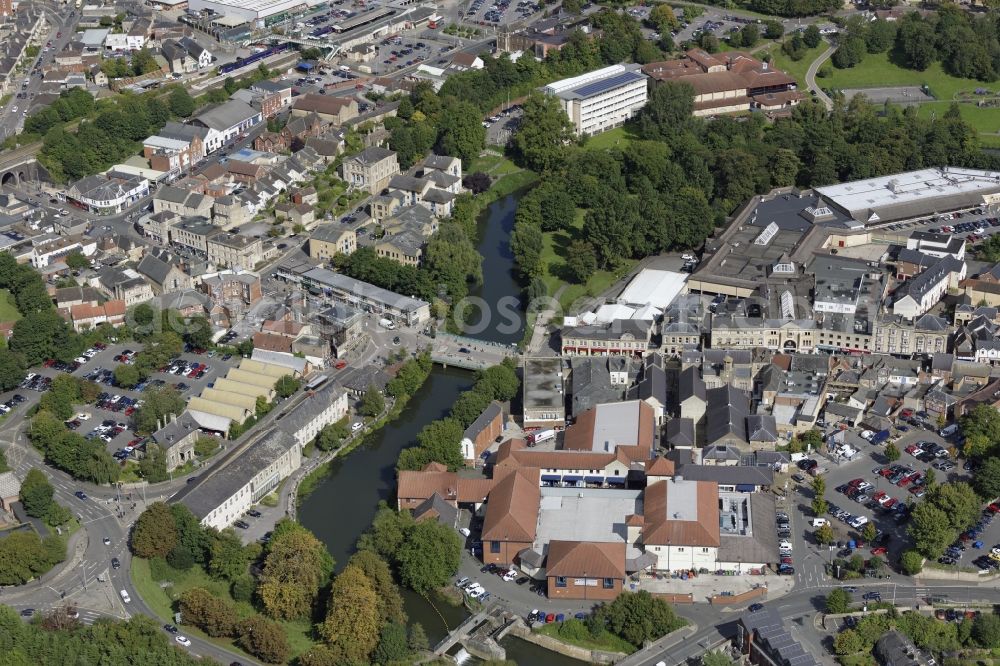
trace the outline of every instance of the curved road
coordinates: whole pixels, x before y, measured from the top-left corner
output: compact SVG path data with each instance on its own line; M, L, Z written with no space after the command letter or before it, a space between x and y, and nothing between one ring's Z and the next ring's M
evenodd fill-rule
M834 44L827 42L827 48L819 57L810 64L805 76L805 82L808 88L816 94L817 99L823 103L828 110L833 108L833 103L831 99L816 83L816 75L819 69L832 55L836 48Z
M39 394L28 391L31 397L13 412L0 428L0 439L10 465L21 479L32 467L44 470L55 489L55 500L71 510L84 527L71 538L66 561L51 574L23 586L0 591L0 602L20 610L27 608L48 609L70 602L77 604L82 619L91 621L100 617L126 618L138 614L148 615L159 623L164 621L142 600L130 578L131 556L128 547L128 534L139 510L129 511L131 503L123 496L119 502L118 490L74 481L69 475L44 465L40 455L27 441L20 427L24 422L24 414ZM209 657L221 663L257 663L245 656L190 635L192 645L186 650L193 655ZM182 480L151 486L147 491L146 500L168 497L186 484ZM111 557L117 557L122 565L118 570L111 567ZM126 590L131 600L125 605L120 596L120 590ZM88 498L82 500L73 493L82 489ZM111 542L105 546L105 537Z

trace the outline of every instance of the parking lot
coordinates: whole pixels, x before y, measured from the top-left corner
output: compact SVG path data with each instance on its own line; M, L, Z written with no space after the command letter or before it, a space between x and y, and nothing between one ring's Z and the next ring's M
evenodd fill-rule
M890 224L881 228L892 231L907 232L922 231L951 234L964 238L968 243L973 245L984 240L993 234L1000 233L1000 220L994 207L986 207L952 213L906 222Z
M397 35L383 40L377 45L377 57L369 64L375 73L387 73L432 60L449 52L454 46L428 40L423 37Z
M813 454L810 458L825 468L827 517L834 531L836 541L831 555L850 557L850 541L855 540L856 552L867 558L874 554L891 563L896 562L903 551L911 546L906 531L910 506L925 494L924 485L928 469L934 469L935 483L969 481L969 466L963 461L953 459L954 441L945 439L933 430L908 424L905 431L893 430L898 436L891 439L902 455L896 462L889 462L884 455L884 444L864 444L853 460L836 463L835 459ZM816 529L810 508L812 477L805 472L806 462L800 461L794 479L801 497L806 498L798 503L810 532ZM883 535L876 544L864 543L860 536L866 522L872 522ZM994 542L1000 542L1000 528L986 525L980 537L986 546L987 553ZM972 566L972 560L982 553L968 547L953 563L962 566Z
M102 390L95 404L79 406L77 414L66 422L67 427L88 439L98 438L106 443L108 451L121 461L126 461L143 439L135 432L133 418L136 410L142 405L143 395L146 391L164 386L174 386L185 400L201 391L238 363L239 358L226 358L211 352L203 354L184 353L173 363L165 368L166 372L154 372L149 378L131 390L115 386L113 372L116 365L132 363L141 346L135 343L107 345L104 349L93 348L70 365L52 361L31 372L21 387L0 397L2 401L14 403L14 395L20 395L23 401L30 401L31 394L44 392L54 376L64 372L96 382Z
M512 134L520 125L523 115L523 111L521 105L513 105L497 115L486 118L482 123L487 130L486 143L493 145L506 145Z
M539 4L530 0L472 0L466 10L464 18L467 22L483 25L498 25L527 20L541 9Z

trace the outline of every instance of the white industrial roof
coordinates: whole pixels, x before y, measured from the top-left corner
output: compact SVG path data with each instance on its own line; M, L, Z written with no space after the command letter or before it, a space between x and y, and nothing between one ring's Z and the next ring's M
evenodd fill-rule
M273 15L293 9L303 4L302 0L196 0L188 4L193 9L202 9L206 7L215 9L220 8L231 8L236 10L256 12L261 17ZM229 14L224 11L220 13Z
M617 299L618 303L640 306L651 305L661 310L667 307L679 294L683 293L686 287L687 274L670 271L653 269L645 269L637 274Z
M145 146L149 146L157 148L162 148L170 150L182 150L188 147L189 143L184 141L153 135L144 140L143 143Z
M222 416L189 409L188 412L201 428L219 432L228 432L232 420Z
M815 188L816 192L828 200L849 211L908 203L924 199L960 194L1000 192L1000 172L949 167L939 168L931 168Z
M603 304L596 311L596 316L594 320L599 324L607 324L619 319L632 319L635 313L635 309L621 304Z

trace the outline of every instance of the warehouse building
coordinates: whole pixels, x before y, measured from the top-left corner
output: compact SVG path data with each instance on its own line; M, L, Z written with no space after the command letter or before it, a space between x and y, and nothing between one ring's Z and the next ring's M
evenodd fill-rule
M932 216L936 214L1000 204L1000 172L952 167L935 167L908 172L814 188L829 208L866 225L886 224L891 222Z
M189 484L178 499L183 504L188 507L204 526L222 530L229 526L262 498L275 490L283 479L295 472L301 465L301 450L293 436L279 429L273 429L264 433L251 445L230 459L223 461L208 473L201 476L196 483Z
M645 106L647 99L647 76L640 71L640 64L619 64L600 69L583 75L551 83L541 90L556 97L572 123L578 135L594 135L621 125Z
M262 26L287 13L301 10L320 3L309 0L188 0L188 7L191 12L212 13L224 16L243 19L244 21Z

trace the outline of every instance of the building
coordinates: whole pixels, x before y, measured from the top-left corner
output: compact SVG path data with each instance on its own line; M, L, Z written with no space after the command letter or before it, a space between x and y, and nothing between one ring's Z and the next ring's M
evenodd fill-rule
M104 175L86 176L72 185L66 192L67 200L90 212L106 215L112 215L120 213L131 204L149 194L149 180L138 177L111 177Z
M200 217L207 218L211 216L212 206L214 202L213 198L198 192L168 185L160 188L153 198L154 213L169 212L182 217Z
M377 146L367 148L358 154L345 159L342 164L341 171L343 180L356 189L364 190L372 194L378 194L388 187L390 180L400 173L396 152Z
M102 304L93 305L89 304L74 305L68 310L70 322L76 332L91 330L102 324L108 324L112 326L119 326L125 323L126 305L125 300L109 300Z
M316 390L306 390L307 397L286 413L277 423L277 427L293 436L299 446L303 448L316 437L323 428L339 421L347 416L348 408L348 393L338 384L329 381Z
M419 326L430 320L430 304L424 301L401 295L317 266L298 276L303 285L319 294L355 307L360 307L395 320L407 326Z
M299 468L301 464L301 448L293 436L282 430L272 429L261 434L256 441L225 464L218 465L189 485L177 500L189 508L203 526L222 530L229 526L255 504L276 489L282 480Z
M311 258L325 260L329 260L338 254L351 255L357 248L357 233L353 226L335 223L318 226L312 233L308 242L308 251Z
M504 428L504 416L502 407L499 402L493 401L465 431L460 445L467 465L472 465L481 459L482 454L501 436Z
M342 125L358 116L358 106L357 101L350 97L345 98L312 93L308 93L295 98L291 106L292 117L299 117L314 114L327 123Z
M920 170L815 188L827 206L865 225L887 224L895 221L935 215L942 213L1000 203L1000 173L980 170L952 167L934 167Z
M173 175L177 175L191 168L200 158L201 148L189 140L173 139L154 135L143 141L143 155L150 163L150 168Z
M525 358L523 369L523 426L526 431L554 428L561 429L565 427L566 418L565 405L564 368L563 359L557 358Z
M16 502L20 501L20 494L21 484L14 472L10 471L0 473L0 508L9 513L13 513L12 505ZM0 10L1 12L4 4L0 3Z
M207 241L207 256L209 261L222 268L245 269L251 269L263 260L262 239L221 232L210 236Z
M203 434L198 424L186 410L180 417L173 415L154 432L150 436L149 443L157 445L164 451L166 458L166 466L168 473L186 463L195 459L195 443Z
M656 558L654 569L669 572L681 570L717 569L720 541L720 502L718 486L715 482L689 480L678 475L648 485L644 495L642 525L640 529L640 538L646 553L652 553Z
M294 0L252 0L248 2L240 0L188 0L188 9L207 15L211 12L227 19L223 24L234 27L246 23L264 25L269 25L278 20L284 15L298 9L304 3Z
M914 319L927 312L938 303L950 287L957 287L959 282L966 278L966 263L947 255L916 276L902 283L893 294L892 314Z
M798 104L805 96L797 90L795 79L746 53L737 51L724 53L710 54L702 49L691 49L681 59L647 64L641 69L656 84L668 81L674 81L689 84L694 90L694 116L710 116L746 112L757 109L767 112L782 111Z
M607 67L579 76L554 82L544 87L543 92L555 96L571 121L578 135L593 135L621 125L645 106L647 99L647 78L638 65L622 64Z
M260 111L239 100L230 100L197 115L190 123L208 129L208 133L204 141L205 152L209 154L216 151L243 134L252 127L262 122L263 117Z

